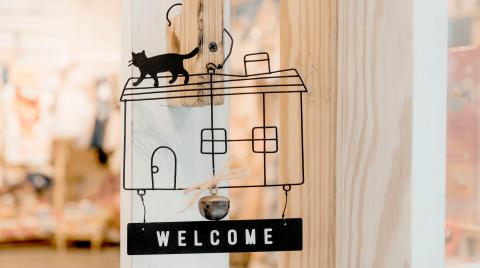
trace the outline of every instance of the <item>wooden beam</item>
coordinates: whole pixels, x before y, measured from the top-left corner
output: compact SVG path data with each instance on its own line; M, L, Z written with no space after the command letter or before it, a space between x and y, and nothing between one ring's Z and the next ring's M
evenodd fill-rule
M224 22L224 2L216 0L187 0L182 3L180 15L172 17L172 25L167 28L167 38L171 52L183 54L187 54L195 48L199 47L201 51L195 57L184 62L184 66L191 74L207 73L206 65L210 63L218 66L223 64L224 56L224 41L223 36ZM209 104L211 98L205 97L177 99L169 100L169 105L176 106L204 106ZM208 76L196 76L190 78L190 83L203 83L208 81ZM204 85L197 85L193 87L199 88L198 95L209 95L205 91L200 90L208 87ZM223 104L224 96L215 96L213 102L217 105ZM222 69L216 69L216 73L222 72ZM211 49L210 45L216 45L215 49ZM181 84L184 81L180 81L175 84Z
M341 0L339 12L338 110L337 201L337 267L443 267L444 177L445 133L446 83L447 1L395 1L371 0L361 3L354 0Z
M282 67L297 67L310 91L305 106L306 182L304 187L293 190L288 216L302 216L304 220L304 250L300 253L285 253L283 267L375 268L392 267L443 267L444 180L446 77L446 2L424 1L345 0L331 1L283 0L282 4L281 43ZM283 113L280 121L287 124L291 118ZM290 162L288 158L281 160L281 169ZM288 111L293 104L287 102L281 107ZM293 135L287 131L283 136Z
M339 14L339 61L338 72L339 86L337 180L338 205L337 267L410 267L411 221L410 209L412 134L413 47L412 39L413 31L413 6L411 1L390 1L388 5L379 0L369 0L363 3L353 0L343 0Z
M337 63L337 1L282 0L281 5L281 68L297 68L309 90L308 97L304 98L305 146L305 185L292 188L287 215L293 217L300 216L304 218L304 250L300 253L291 253L283 254L284 258L280 262L283 267L335 267L336 226L335 209L336 205L335 170L336 149L337 81L336 67ZM297 109L297 104L284 98L281 102L282 111L281 118L281 126L299 120L287 112ZM289 146L287 140L298 134L288 127L281 127L286 131L280 134L283 148ZM280 160L281 172L286 173L292 160L285 153Z

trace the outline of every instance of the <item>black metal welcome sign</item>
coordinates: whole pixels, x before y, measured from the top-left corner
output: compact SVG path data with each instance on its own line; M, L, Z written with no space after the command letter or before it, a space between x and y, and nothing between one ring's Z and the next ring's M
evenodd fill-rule
M286 219L288 193L293 187L303 185L305 180L304 164L303 99L308 90L296 69L271 70L270 57L266 52L244 55L244 74L228 74L215 71L223 68L232 51L233 39L228 31L223 30L231 39L230 51L222 63L208 63L204 73L190 73L184 67L184 61L192 60L202 50L197 46L185 54L171 53L153 56L148 51L133 52L129 64L139 69L140 77L129 77L124 86L120 100L123 105L123 146L124 150L122 170L123 190L137 193L143 205L143 222L127 224L127 254L134 255L208 253L274 251L293 251L302 250L302 218ZM131 141L136 139L127 134L144 133L134 129L136 124L127 124L127 117L135 107L157 103L168 104L173 100L181 99L202 100L199 105L188 109L204 108L197 114L205 118L180 135L184 139L197 139L198 148L168 137L149 137L148 146ZM229 214L230 198L220 195L217 189L249 188L281 187L286 195L281 219L249 220L221 220ZM163 191L182 191L186 193L197 192L192 201L198 200L199 213L209 221L193 222L147 222L145 198L147 192L158 192ZM214 106L224 104L215 102L215 98L241 98L247 96L257 96L261 120L248 127L252 130L239 136L232 136L229 126L217 121ZM288 135L289 148L280 148L281 127L276 120L272 120L267 116L269 107L267 99L279 94L297 103L298 123L288 127L288 133L296 131L297 135ZM232 168L228 165L232 146L244 146L253 157L262 163L263 173L250 176L248 167ZM188 167L183 162L187 156L201 159L194 165L202 165L211 170L211 179L203 178L200 185L189 185L181 171ZM292 172L287 178L272 178L268 167L281 151L294 160L288 163ZM148 169L148 179L136 178L127 183L126 175L136 173L126 160L135 158L150 159L150 163L135 166ZM266 66L265 70L251 73L251 63ZM148 130L163 126L162 122L150 121L148 125ZM256 182L234 183L247 176L255 177ZM207 40L212 52L216 51L213 40ZM206 190L211 194L198 198ZM222 159L228 164L219 168ZM171 75L158 75L165 72ZM179 76L184 80L176 81ZM154 133L163 133L159 130Z
M302 219L297 218L293 219L243 220L220 221L178 222L150 223L128 223L127 254L132 255L171 254L208 253L241 252L274 251L291 251L302 250Z

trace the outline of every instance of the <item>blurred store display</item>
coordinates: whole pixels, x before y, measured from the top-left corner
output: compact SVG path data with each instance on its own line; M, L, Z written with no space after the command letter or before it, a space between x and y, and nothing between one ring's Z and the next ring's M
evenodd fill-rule
M447 193L446 212L446 242L445 249L447 261L447 265L464 264L480 265L480 2L469 0L449 0L449 48L448 61L449 66L448 77L448 104L447 127L447 182L446 189Z
M65 248L68 241L90 241L93 248L99 249L104 242L119 243L118 204L118 177L119 133L118 120L119 108L116 104L120 55L120 0L89 1L79 0L56 1L50 0L19 0L15 1L0 1L0 187L0 243L24 241L46 241L59 248Z
M17 0L13 1L0 1L0 246L19 247L18 242L26 241L50 245L54 248L72 251L78 242L86 242L89 248L96 250L106 246L119 243L119 195L120 145L119 78L121 35L121 0ZM270 54L272 69L279 69L279 0L231 0L230 32L235 36L235 46L229 68L231 73L243 73L243 55L264 50ZM279 217L278 192L274 189L266 191L234 191L230 193L238 205L232 208L232 217L246 219L260 216ZM277 266L278 256L274 253L231 254L231 267L268 268ZM232 109L246 112L232 119L233 130L249 134L251 130L241 128L247 120L258 120L251 117L251 111L258 106L254 103L259 100L254 98L249 102L231 102ZM241 157L234 159L233 165L241 166L252 161L246 153L234 152ZM278 162L271 165L270 175L278 172ZM262 171L260 166L251 165L253 174ZM272 107L278 106L278 99L272 99L268 105ZM269 117L276 121L278 114L274 111ZM245 211L242 207L252 208Z

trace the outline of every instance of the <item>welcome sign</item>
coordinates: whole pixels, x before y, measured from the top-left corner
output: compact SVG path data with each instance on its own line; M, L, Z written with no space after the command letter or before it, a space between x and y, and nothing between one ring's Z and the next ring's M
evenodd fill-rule
M302 250L302 218L288 219L244 220L221 221L175 222L151 223L129 223L127 229L128 236L127 243L127 254L133 255L174 254L209 253L244 252L275 251L293 251Z

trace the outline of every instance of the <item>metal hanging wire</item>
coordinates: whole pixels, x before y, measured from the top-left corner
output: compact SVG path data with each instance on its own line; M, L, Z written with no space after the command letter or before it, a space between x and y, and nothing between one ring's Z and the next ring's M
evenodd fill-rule
M288 193L291 189L291 185L283 185L283 187L282 187L285 193L285 201L283 210L282 215L282 220L284 221L284 225L288 225L287 224L285 220L285 216L287 207L288 199Z
M144 210L143 217L143 222L145 225L146 221L146 208L144 198L145 194L146 196L146 191L144 190L138 190L137 193L141 200L143 207L143 212Z

